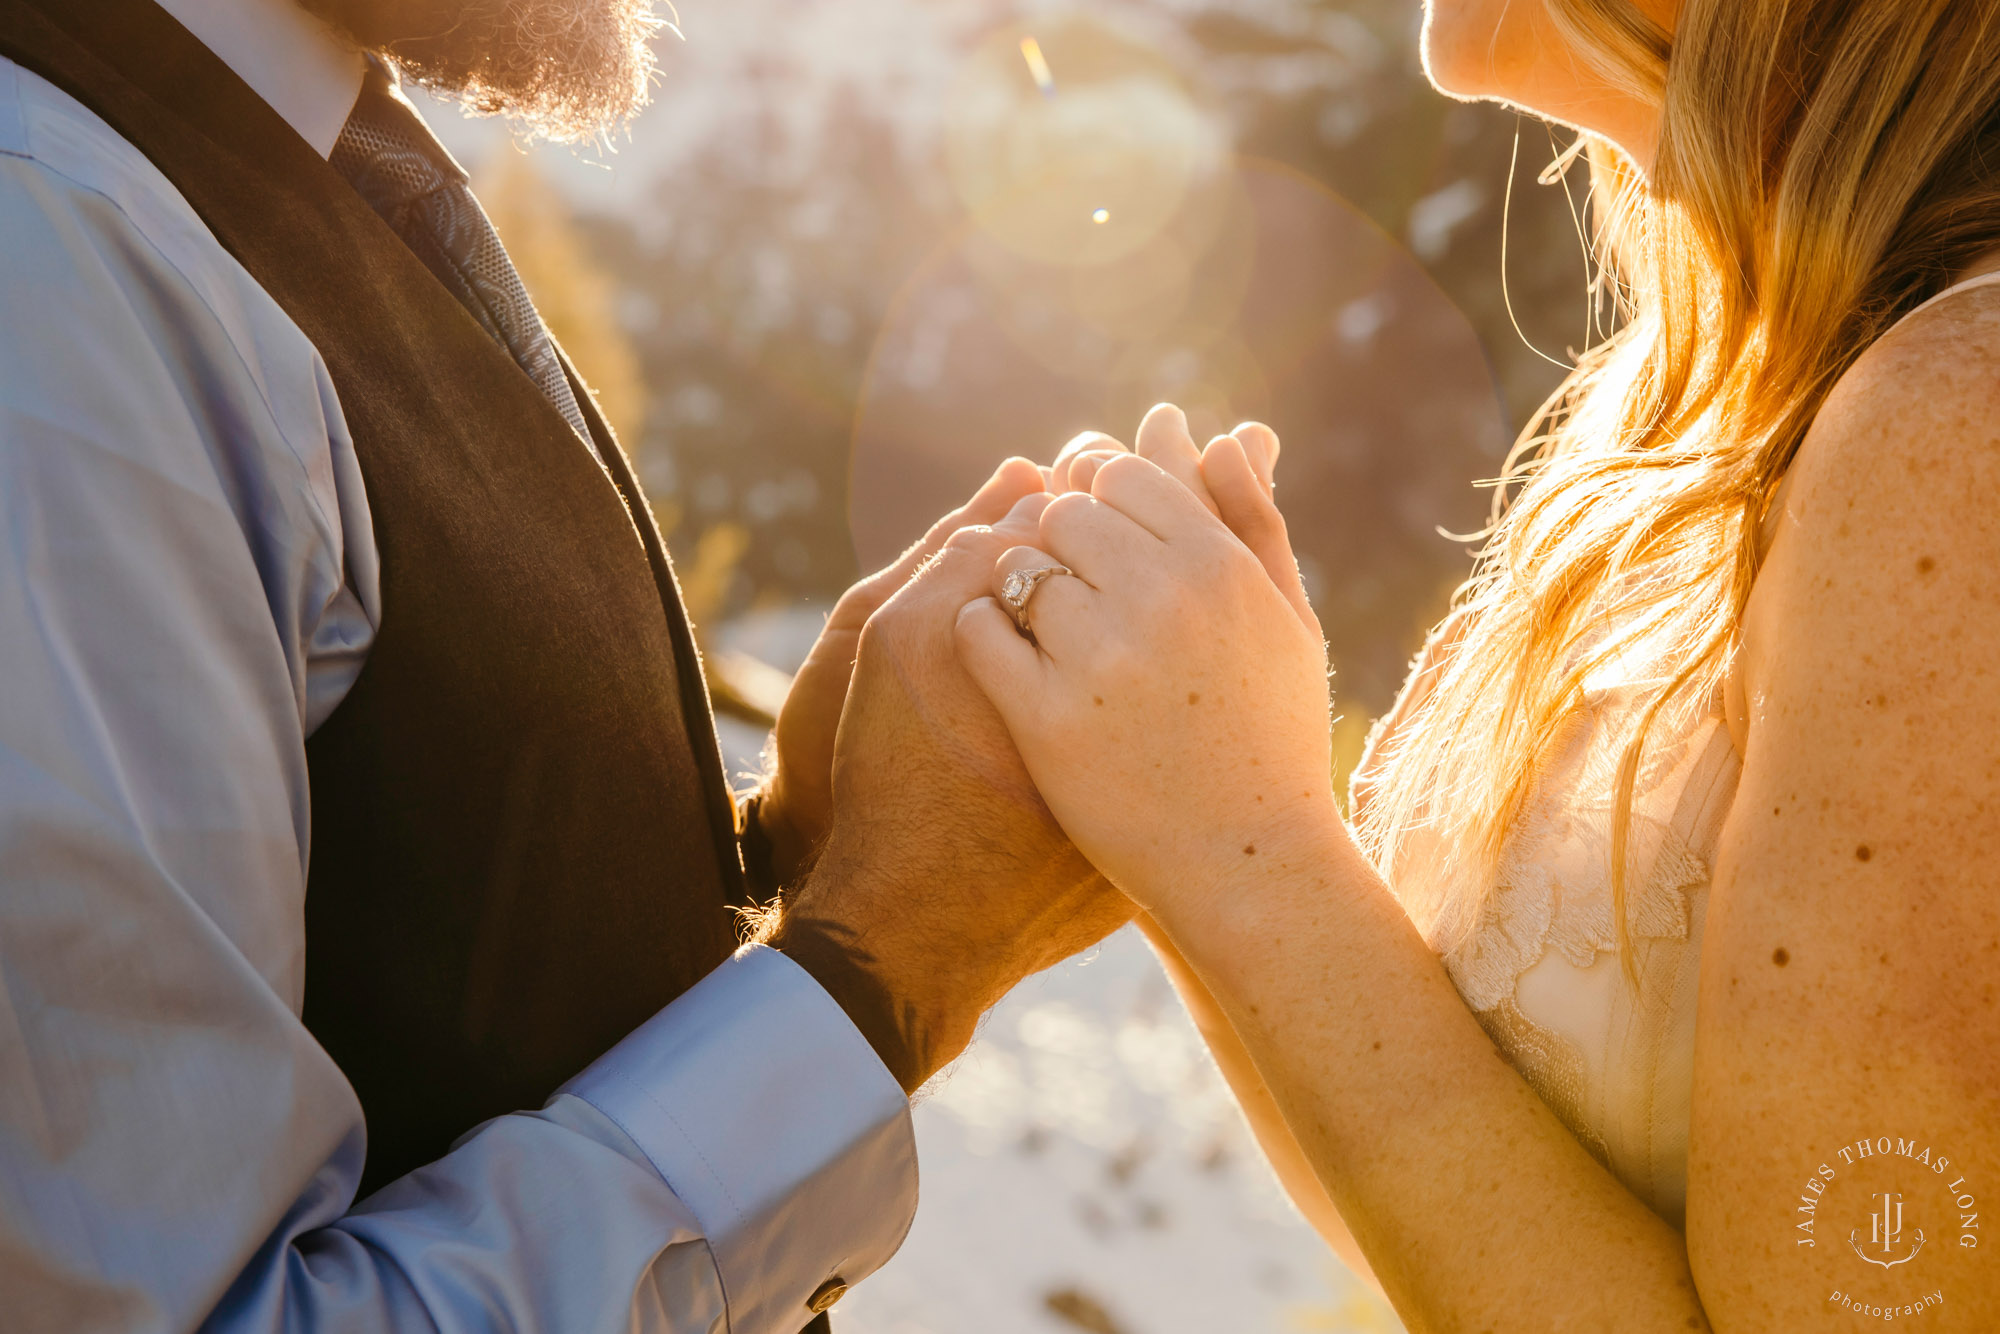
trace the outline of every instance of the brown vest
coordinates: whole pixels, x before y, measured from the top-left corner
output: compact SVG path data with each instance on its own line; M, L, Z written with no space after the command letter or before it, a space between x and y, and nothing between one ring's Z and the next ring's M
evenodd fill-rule
M318 349L332 375L363 473L381 555L382 625L356 686L308 744L312 822L304 1020L354 1084L368 1120L365 1192L443 1153L454 1138L492 1115L537 1106L561 1083L721 961L735 944L731 907L746 900L729 797L695 650L664 546L630 470L586 393L578 396L610 469L609 477L528 378L336 172L224 64L150 0L0 0L0 51L80 99L145 154Z

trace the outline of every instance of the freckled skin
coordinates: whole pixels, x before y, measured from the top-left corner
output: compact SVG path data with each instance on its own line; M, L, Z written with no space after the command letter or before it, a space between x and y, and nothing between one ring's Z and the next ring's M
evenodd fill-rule
M1324 683L1324 662L1297 663L1275 602L1245 620L1249 588L1236 582L1184 600L1144 583L1170 569L1157 560L1135 567L1128 599L1078 619L1109 682L1103 707L1002 709L1057 818L1147 911L1144 923L1295 1201L1345 1259L1375 1275L1412 1328L1787 1331L1829 1329L1828 1291L1863 1288L1839 1234L1810 1249L1794 1244L1799 1183L1859 1133L1921 1134L1980 1183L2000 1177L2000 898L1988 890L2000 836L2000 602L1986 573L2000 568L2000 292L1989 290L1925 314L1866 356L1834 394L1796 461L1723 697L1744 770L1714 868L1701 956L1686 1232L1665 1225L1598 1164L1499 1056L1393 898L1351 846L1324 790L1281 783L1301 770L1283 726ZM1936 1246L1924 1263L1950 1301L1924 1317L1928 1330L2000 1329L1996 1247ZM1226 700L1187 683L1225 679L1217 645L1271 669ZM1203 851L1233 833L1224 862ZM1934 1182L1892 1184L1918 1199Z
M1807 1249L1784 1240L1798 1183L1818 1160L1874 1125L1924 1135L1978 1182L2000 1179L2000 1025L1992 1005L2000 911L1990 887L2000 836L1990 812L2000 799L2000 608L1990 587L2000 543L2000 294L1978 288L1917 317L1868 352L1832 395L1793 466L1774 540L1747 609L1731 704L1745 768L1716 869L1703 945L1687 1245L1711 1319L1750 1312L1773 1328L1815 1328L1824 1308L1787 1294L1813 1285L1862 1292L1860 1279L1842 1280L1841 1233ZM1931 1211L1931 1235L1951 1238L1923 1259L1925 1290L1943 1287L1947 1304L1922 1315L1926 1329L2000 1329L2000 1244L1964 1250L1917 1178L1896 1184ZM1782 821L1748 818L1782 806L1795 815Z
M1681 1238L1604 1170L1496 1052L1426 943L1348 838L1332 793L1326 652L1268 493L1220 507L1280 544L1267 558L1245 537L1240 545L1163 470L1129 457L1101 465L1088 498L1059 498L1043 512L1040 542L1007 555L994 573L1057 561L1078 573L1038 594L1032 646L990 600L960 615L960 657L1001 713L1034 781L1066 834L1128 896L1299 1205L1345 1259L1379 1278L1412 1329L1584 1329L1675 1327L1698 1312ZM1218 694L1213 682L1234 679L1239 690Z
M1294 1201L1345 1260L1380 1282L1412 1329L1512 1331L1698 1329L1764 1334L1851 1327L1825 1294L1874 1282L1841 1243L1865 1204L1804 1249L1794 1226L1801 1183L1860 1134L1921 1135L1984 1192L2000 1183L2000 898L1990 888L2000 849L2000 565L2000 289L1983 289L1918 317L1865 356L1829 400L1786 481L1724 693L1726 722L1744 766L1716 860L1702 940L1686 1232L1666 1224L1610 1175L1501 1057L1317 787L1283 785L1300 767L1268 716L1300 717L1306 678L1277 615L1247 616L1211 582L1185 603L1135 569L1132 588L1173 614L1094 620L1092 649L1109 682L1161 676L1156 697L1050 713L1031 692L997 703L1063 827L1148 911L1140 918ZM1426 68L1449 93L1512 100L1611 137L1644 164L1656 121L1561 50L1542 0L1433 0L1427 7ZM2000 1242L1964 1249L1940 1241L1922 1263L1949 1303L1920 1317L1926 1330L2000 1330ZM1191 449L1159 466L1192 487L1205 480ZM1239 690L1190 714L1180 701L1233 677ZM1643 13L1671 29L1675 0L1636 0ZM1284 665L1285 690L1230 667ZM1188 580L1215 578L1208 560L1185 567ZM1229 504L1203 502L1242 536ZM1928 1227L1954 1234L1934 1198ZM1931 1181L1889 1182L1916 1200Z

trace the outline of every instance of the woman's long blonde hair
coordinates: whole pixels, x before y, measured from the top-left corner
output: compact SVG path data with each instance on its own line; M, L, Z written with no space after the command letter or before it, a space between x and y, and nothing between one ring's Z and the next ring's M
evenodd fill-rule
M1587 353L1516 444L1473 575L1458 596L1464 632L1443 654L1431 688L1382 748L1356 832L1437 949L1466 940L1493 885L1503 843L1560 723L1581 704L1585 678L1617 661L1656 664L1618 769L1611 874L1620 942L1630 964L1624 869L1633 787L1644 739L1661 710L1711 698L1723 675L1759 560L1757 535L1776 487L1833 384L1887 327L2000 241L2000 5L1991 0L1686 0L1671 41L1628 0L1538 0L1598 71L1662 108L1656 158L1647 177L1607 141L1588 142L1597 201L1593 245L1606 299L1617 303L1617 331Z

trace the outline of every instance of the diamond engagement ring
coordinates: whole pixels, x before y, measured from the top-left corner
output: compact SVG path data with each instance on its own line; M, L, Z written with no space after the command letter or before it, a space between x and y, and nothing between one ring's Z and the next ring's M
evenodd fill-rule
M1045 580L1053 576L1068 576L1073 572L1058 563L1039 567L1010 571L1002 581L1000 599L1010 612L1019 630L1024 634L1032 634L1028 614L1028 605L1035 592Z

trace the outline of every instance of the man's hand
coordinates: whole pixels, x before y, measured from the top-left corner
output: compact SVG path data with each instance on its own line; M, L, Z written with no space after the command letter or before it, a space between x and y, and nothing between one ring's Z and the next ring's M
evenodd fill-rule
M773 742L774 769L758 805L757 818L771 850L771 872L778 885L791 884L806 870L827 834L832 804L832 773L836 734L865 622L963 527L996 524L1025 496L1044 490L1043 470L1023 458L1006 460L965 505L945 516L893 564L857 583L840 599L790 688L776 724Z
M996 712L958 664L953 628L960 606L983 592L1000 553L1033 537L1048 496L1028 495L995 527L961 529L866 622L833 756L830 837L816 865L797 890L787 895L765 937L815 975L847 1011L906 1089L912 1091L968 1044L980 1015L1019 980L1095 942L1129 918L1132 906L1103 880L1063 835L1029 779Z

